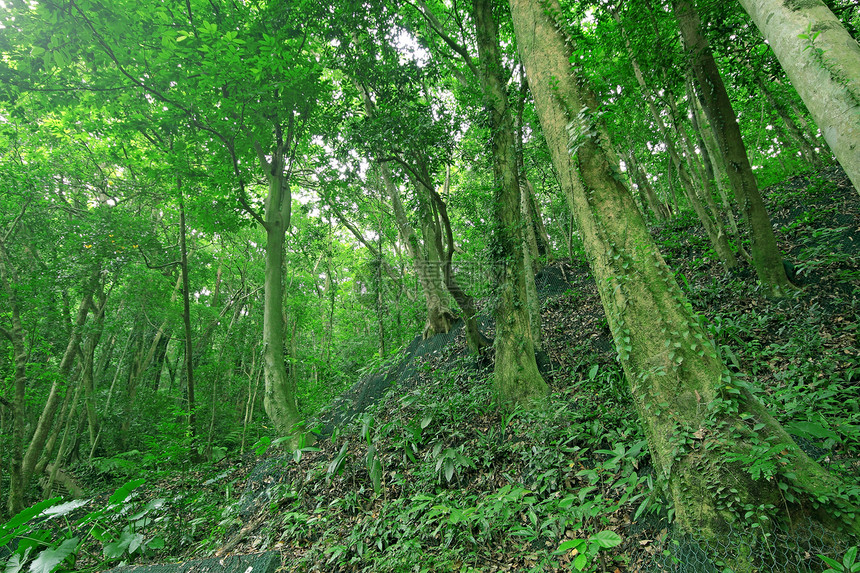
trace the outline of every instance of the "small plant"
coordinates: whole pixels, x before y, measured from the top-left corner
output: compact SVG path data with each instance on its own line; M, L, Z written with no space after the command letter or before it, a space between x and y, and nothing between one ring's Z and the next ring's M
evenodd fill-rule
M74 511L89 504L91 500L82 500L60 503L61 498L55 498L44 501L22 511L0 527L0 548L7 548L9 556L4 569L8 573L17 573L24 570L29 562L29 573L52 573L56 571L72 570L75 559L90 538L101 543L103 562L107 563L161 549L166 545L161 535L150 535L148 530L155 520L152 514L163 506L165 499L152 500L140 509L133 506L134 490L144 483L143 478L129 482L116 490L105 507L93 511L73 522L68 519ZM55 519L64 519L66 524L58 527L50 522ZM86 531L87 537L83 538L72 534Z
M830 567L822 573L856 573L860 572L860 561L857 562L858 546L854 546L846 552L841 563L829 557L822 555L818 556Z
M601 549L606 549L614 547L618 545L622 542L622 538L616 533L610 530L603 530L591 536L587 539L570 539L561 543L555 553L557 555L570 554L573 558L573 567L578 571L583 571L588 564L598 555Z
M459 474L466 467L475 469L475 463L461 452L462 448L448 448L442 449L444 444L440 442L435 445L432 452L432 456L436 460L435 471L440 481L443 475L449 484L452 480L455 472Z

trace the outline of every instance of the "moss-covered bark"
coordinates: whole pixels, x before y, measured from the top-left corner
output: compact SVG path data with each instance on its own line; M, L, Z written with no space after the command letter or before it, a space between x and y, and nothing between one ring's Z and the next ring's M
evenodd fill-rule
M525 280L519 179L516 161L513 120L504 83L501 77L502 67L497 27L492 15L492 4L490 0L473 0L473 17L475 22L480 60L479 75L486 107L489 111L494 174L496 182L495 207L494 253L499 264L498 299L495 313L496 323L494 381L501 403L506 404L527 404L548 394L548 386L538 371L530 329Z
M765 38L821 131L828 144L858 192L860 192L860 46L821 0L740 0L741 5L751 17L756 26Z
M260 149L258 155L269 179L269 186L265 209L266 250L265 257L263 342L264 378L264 409L277 431L284 436L295 435L300 418L296 398L297 390L295 382L287 373L285 365L284 346L282 265L286 230L290 224L291 210L291 194L283 173L283 151L280 147L272 155L270 163Z
M843 525L858 530L853 504L843 495L841 485L801 451L761 405L729 376L704 328L683 295L657 249L632 198L604 152L605 142L597 140L582 94L585 89L572 73L565 36L554 18L559 12L558 1L509 0L520 54L526 68L540 121L561 183L583 235L584 244L619 355L660 477L667 487L679 525L708 538L723 533L727 523L747 519L746 510L757 516L778 513L787 521L812 516L832 526Z
M713 127L720 153L724 157L729 181L749 227L752 262L762 286L770 296L783 297L795 289L786 276L770 219L759 191L757 182L748 159L734 110L707 41L702 32L700 18L693 4L688 0L673 0L673 7L680 26L683 42L689 53L690 65L701 90L703 107L709 122Z

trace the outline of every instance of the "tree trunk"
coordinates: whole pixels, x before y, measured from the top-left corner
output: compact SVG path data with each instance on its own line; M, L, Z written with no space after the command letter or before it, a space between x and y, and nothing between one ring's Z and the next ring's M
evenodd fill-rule
M659 477L667 484L678 523L683 529L711 539L725 533L728 524L749 520L744 514L744 505L785 507L780 483L790 491L799 504L779 517L789 521L812 516L833 525L836 520L812 508L815 499L825 506L854 514L853 506L839 493L837 481L801 452L766 410L728 374L706 332L691 309L652 240L630 194L612 168L604 150L604 142L596 140L581 93L585 89L571 72L569 44L555 19L561 12L557 1L509 0L520 54L528 74L542 128L564 190L582 230L585 247L607 317ZM766 438L791 450L768 459L776 469L786 454L793 464L770 480L754 481L747 470L750 460L761 458L752 448ZM572 142L567 128L571 122L580 135ZM734 454L746 462L727 460ZM737 495L738 509L731 509ZM576 156L569 153L573 142ZM855 520L849 527L859 529Z
M495 180L495 228L493 249L497 263L499 298L495 312L496 326L494 381L501 404L527 404L548 394L548 386L538 371L530 329L525 282L521 216L520 218L520 188L516 162L513 122L504 82L501 77L502 66L497 25L492 17L492 0L473 0L473 18L475 22L480 63L479 74L485 105L490 115L491 142Z
M547 265L551 264L554 260L552 245L548 236L543 220L542 212L536 196L534 188L527 174L524 178L525 184L523 190L526 194L529 205L529 210L533 218L532 222L538 241L538 254L544 257Z
M821 0L805 0L799 3L792 0L740 0L741 5L751 17L771 48L823 134L825 139L856 189L860 194L860 46Z
M783 103L777 99L777 98L766 85L760 75L756 73L756 83L760 91L765 97L769 105L776 111L792 139L793 138L805 160L816 169L820 169L823 165L820 156L814 149L811 143L807 140L803 130L797 124L791 116Z
M786 276L782 255L778 248L770 219L760 194L757 182L750 165L734 111L707 41L702 32L700 18L690 0L673 0L673 7L680 26L683 42L689 53L691 66L701 89L703 106L707 117L714 130L720 151L724 158L730 183L749 227L752 261L760 282L768 295L782 298L795 289Z
M631 149L628 154L628 159L630 163L630 170L649 208L658 220L662 222L668 220L670 215L668 210L664 203L658 197L641 165L636 158L633 150Z
M109 413L112 400L116 384L119 378L121 366L133 339L134 335L133 328L129 333L115 370L115 373L108 391L108 395L105 403L104 412ZM91 438L91 443L90 452L88 458L88 463L91 463L95 454L100 438L102 427L97 425L95 436Z
M423 249L417 234L409 222L400 197L400 193L390 168L386 162L377 159L384 188L391 201L399 234L413 262L415 272L424 292L427 311L427 320L422 337L426 339L438 334L447 333L453 324L455 318L444 298L443 271L438 249L435 230L428 219L429 214L425 212L423 218L425 235ZM364 98L366 113L371 116L374 112L374 105L367 90L359 84L355 83ZM416 181L417 186L422 185L421 181Z
M261 149L258 149L258 155L268 177L269 187L265 205L266 257L264 285L263 357L264 361L264 408L276 431L283 436L297 436L297 424L301 421L298 410L296 385L286 372L284 350L283 295L282 270L286 232L290 225L291 209L291 193L284 174L284 157L283 142L279 141L269 163Z
M677 150L669 132L654 102L629 41L626 40L627 48L635 76L654 120L663 138L670 158L679 176L684 193L703 225L713 248L726 268L730 270L737 267L737 258L728 243L727 236L718 219L713 219L700 199L697 191L684 162ZM620 17L613 12L614 17L620 26Z
M28 359L24 336L24 330L21 320L13 274L4 243L0 240L0 280L7 297L7 303L11 321L11 331L3 329L2 333L9 339L12 345L14 357L14 394L12 404L13 429L12 442L12 451L10 457L10 480L8 506L10 516L14 516L23 509L25 482L22 466L26 426L25 415L25 399L27 376L27 363Z
M477 322L477 310L473 298L464 291L454 277L453 268L453 257L455 250L454 239L446 204L442 197L434 190L430 189L431 195L437 207L445 234L446 244L443 254L443 276L447 288L462 312L465 326L467 345L471 353L477 355L483 355L492 344L490 340L480 332ZM447 196L447 191L450 184L450 167L446 171L445 188L444 192Z
M99 267L93 267L89 276L83 287L82 298L66 351L59 366L57 379L52 385L35 430L22 462L22 469L23 483L25 488L33 474L55 420L56 411L60 398L60 388L66 381L77 353L84 325L92 304L92 295L96 288L100 273Z
M180 265L182 285L183 307L183 321L186 367L186 377L188 408L188 428L190 435L190 445L189 460L198 461L198 455L196 449L197 431L195 407L195 396L193 348L190 312L190 287L188 275L188 262L186 240L186 225L184 199L182 187L180 178L177 178L177 192L179 196L180 218L180 231L179 235L180 249ZM154 346L154 350L158 349L157 342Z
M391 201L399 233L409 255L413 262L415 272L424 292L427 311L427 319L423 335L425 339L439 333L448 333L455 319L444 299L441 270L438 266L434 268L423 255L420 242L417 235L409 222L389 166L383 162L379 162L379 166L385 188Z

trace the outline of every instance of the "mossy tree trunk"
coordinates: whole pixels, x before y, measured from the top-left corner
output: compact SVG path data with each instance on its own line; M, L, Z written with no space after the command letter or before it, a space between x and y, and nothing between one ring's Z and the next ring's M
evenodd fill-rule
M831 149L856 189L860 194L860 47L822 0L740 0L741 6L746 10L774 53L818 126Z
M519 178L517 169L513 121L502 71L497 25L492 16L492 0L473 0L472 4L480 62L478 69L485 105L488 111L495 181L495 224L493 249L498 266L498 300L495 312L496 326L494 382L502 404L527 404L548 395L548 387L538 370L530 330L531 326L527 306L527 294L525 282Z
M558 1L509 0L519 52L526 68L540 121L562 186L582 232L586 252L657 471L673 503L677 520L683 529L709 538L722 534L730 522L744 520L747 509L759 516L791 506L781 517L794 520L812 516L832 526L845 519L856 532L856 517L846 518L855 509L839 494L841 485L793 444L792 440L758 402L729 376L698 317L694 314L657 249L630 194L605 154L606 142L598 141L589 110L583 106L585 89L570 68L569 40L555 20L560 12ZM754 480L748 468L756 463L770 471L766 479Z
M690 0L673 0L673 8L679 23L683 42L690 59L690 65L701 90L703 108L716 137L720 153L724 157L729 181L749 227L752 262L762 286L768 295L781 298L795 289L786 276L781 253L778 248L769 215L765 207L749 162L734 110L706 38L702 32L699 14Z
M288 179L285 173L286 145L292 142L292 133L289 134L285 143L279 124L276 128L276 146L269 157L259 144L255 145L259 161L268 179L268 192L265 203L263 227L266 233L263 324L264 408L270 420L281 436L297 436L297 426L301 420L297 402L297 389L294 379L288 375L285 364L283 302L284 293L282 271L286 232L290 225L291 213L291 194Z
M729 244L727 235L716 213L710 212L700 197L686 164L677 149L662 116L656 106L653 95L647 85L629 40L625 38L626 45L636 79L650 112L666 146L669 157L678 174L684 193L697 216L703 225L710 242L716 253L727 269L734 269L738 264L737 259ZM613 11L613 16L620 26L620 17Z

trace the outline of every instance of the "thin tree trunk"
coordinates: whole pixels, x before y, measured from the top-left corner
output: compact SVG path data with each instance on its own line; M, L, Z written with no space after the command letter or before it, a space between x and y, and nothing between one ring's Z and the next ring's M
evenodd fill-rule
M196 450L197 430L196 424L194 370L192 334L190 315L190 288L188 274L188 263L186 239L186 227L184 197L181 179L177 176L177 192L179 196L180 218L180 231L179 236L181 261L180 265L182 285L183 307L183 322L185 343L186 375L188 410L188 426L190 434L190 447L189 458L193 461L198 460L198 454Z
M699 197L696 189L687 169L655 104L651 93L645 81L629 40L625 36L626 45L635 76L654 120L662 136L670 158L679 176L684 193L703 225L711 243L718 256L726 268L730 270L737 267L737 260L728 243L726 234L717 220L712 219ZM620 17L613 11L613 16L620 26Z
M473 298L462 289L454 276L453 267L453 257L455 250L454 239L446 204L442 197L433 189L429 189L438 211L445 234L446 244L443 254L443 275L446 286L449 292L455 300L463 313L463 318L465 325L467 345L471 353L477 355L483 355L492 342L480 332L477 322L477 310ZM447 196L447 191L450 184L450 166L446 171L445 188L444 192Z
M115 373L108 391L104 412L109 413L116 383L119 378L122 363L126 355L134 336L134 328L129 333L128 337L116 367ZM87 463L92 463L100 438L102 430L102 426L97 426L95 435L91 440L91 447Z
M806 161L816 169L820 169L823 165L820 157L806 138L803 131L797 124L791 116L783 103L777 99L762 79L760 75L756 74L756 83L760 91L765 97L768 103L777 113L782 121L790 136L794 141Z
M32 438L22 461L22 473L24 487L28 483L43 452L45 444L55 420L56 411L60 398L61 387L66 381L77 353L83 327L92 304L92 295L96 288L100 273L100 269L94 266L83 286L82 298L72 332L64 355L59 366L57 378L52 385Z
M428 254L425 256L419 239L408 218L400 197L400 193L388 164L377 157L377 163L385 190L391 202L399 234L413 263L416 275L424 291L427 311L427 319L423 335L425 339L437 334L448 332L456 319L444 299L444 291L442 265L438 254L435 236L424 236L424 247ZM374 113L374 105L368 92L362 85L356 82L356 86L362 94L364 100L366 113L371 117Z
M751 257L760 282L767 293L774 297L782 297L795 290L785 274L782 255L778 248L770 219L760 194L757 182L750 165L734 111L707 41L702 32L700 19L698 13L690 0L673 0L674 11L679 22L683 42L690 55L692 68L702 92L703 107L716 136L720 151L724 158L730 183L748 225L751 245Z

